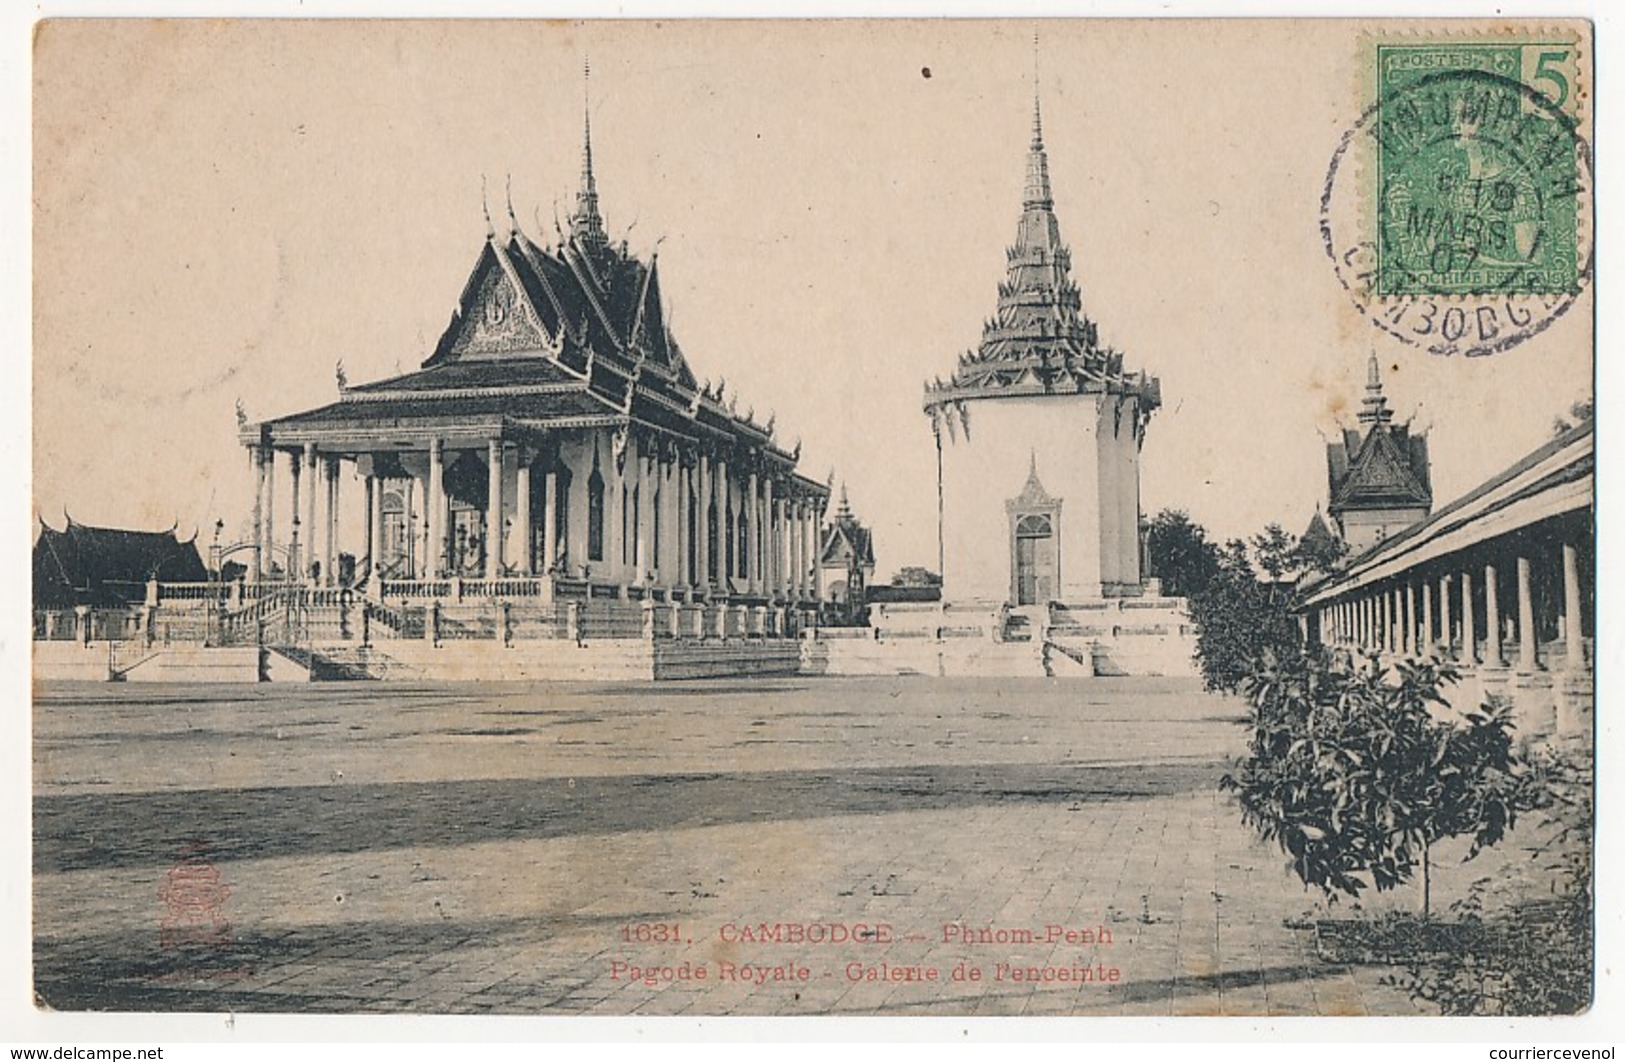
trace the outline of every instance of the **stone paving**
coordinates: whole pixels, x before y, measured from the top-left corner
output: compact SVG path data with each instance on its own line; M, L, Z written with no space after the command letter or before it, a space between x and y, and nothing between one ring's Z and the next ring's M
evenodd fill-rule
M45 1006L74 1010L761 1015L831 1014L1402 1015L1419 1011L1377 968L1331 965L1317 953L1311 922L1327 909L1284 871L1282 855L1254 840L1216 782L1242 746L1241 705L1180 680L785 679L616 686L339 684L290 687L41 686L35 705L34 881L36 990ZM1519 876L1531 859L1520 835L1466 867L1442 866L1435 894L1446 898L1480 875ZM958 929L989 931L988 943L966 942ZM1413 905L1409 892L1366 907Z

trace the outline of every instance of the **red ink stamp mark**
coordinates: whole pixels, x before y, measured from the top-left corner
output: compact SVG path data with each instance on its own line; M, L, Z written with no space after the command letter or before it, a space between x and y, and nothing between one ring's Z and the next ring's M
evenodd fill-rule
M232 892L232 886L224 880L219 869L208 860L206 846L193 841L183 849L180 861L167 872L157 894L166 907L160 928L160 946L167 951L186 949L223 949L231 943L231 927L224 907Z

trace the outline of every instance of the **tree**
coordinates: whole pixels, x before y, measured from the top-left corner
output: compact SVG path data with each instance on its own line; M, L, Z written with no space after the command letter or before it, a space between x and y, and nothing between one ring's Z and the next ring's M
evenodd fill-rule
M1191 615L1198 627L1196 657L1208 689L1234 692L1268 654L1282 660L1298 654L1301 640L1299 626L1291 611L1293 594L1276 583L1261 583L1250 559L1248 543L1235 538L1215 553L1216 570L1203 588L1190 596Z
M899 569L894 575L892 581L892 586L921 587L936 587L942 585L942 580L940 575L920 566L906 566Z
M1218 549L1207 539L1205 530L1181 510L1164 509L1148 524L1146 548L1149 574L1162 579L1164 592L1170 596L1189 597L1203 590L1219 568Z
M1261 534L1253 536L1251 543L1259 567L1273 584L1278 584L1289 574L1297 569L1298 540L1277 523L1270 523Z
M1293 562L1300 574L1329 574L1337 570L1348 553L1348 546L1345 541L1330 533L1319 535L1307 533L1299 539L1293 557Z
M1435 719L1434 706L1450 708L1440 689L1459 677L1452 667L1429 660L1399 664L1393 680L1374 658L1357 660L1344 653L1324 650L1281 658L1269 656L1241 683L1252 708L1250 752L1220 786L1237 794L1245 821L1291 856L1291 870L1307 885L1356 898L1369 884L1384 892L1408 881L1420 870L1424 919L1431 911L1430 849L1443 838L1471 836L1469 859L1502 839L1520 814L1537 806L1539 789L1532 772L1513 748L1510 706L1496 700L1452 720Z
M1553 419L1553 436L1559 436L1581 424L1594 420L1594 399L1586 399L1574 402L1571 406L1567 417L1561 416Z

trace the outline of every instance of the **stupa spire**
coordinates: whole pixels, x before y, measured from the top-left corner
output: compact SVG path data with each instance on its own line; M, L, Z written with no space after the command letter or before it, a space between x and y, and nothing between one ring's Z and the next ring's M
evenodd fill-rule
M1374 349L1369 356L1366 392L1358 418L1362 424L1386 424L1392 420L1393 414L1388 407L1382 388L1378 361Z
M1038 41L1035 33L1034 42L1033 102L1032 136L1029 148L1024 196L1024 209L1029 210L1037 209L1048 210L1053 206L1047 163L1047 155L1043 141L1038 63Z
M597 250L604 248L608 241L599 208L592 154L590 113L590 57L584 59L583 72L584 127L581 179L576 198L576 208L570 219L572 237L584 246Z

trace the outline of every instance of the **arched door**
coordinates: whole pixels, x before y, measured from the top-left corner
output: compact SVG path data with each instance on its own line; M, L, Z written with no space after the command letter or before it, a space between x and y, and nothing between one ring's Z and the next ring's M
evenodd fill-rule
M1052 521L1047 515L1029 515L1017 520L1015 528L1015 550L1017 605L1034 605L1046 603L1054 597L1056 552Z

